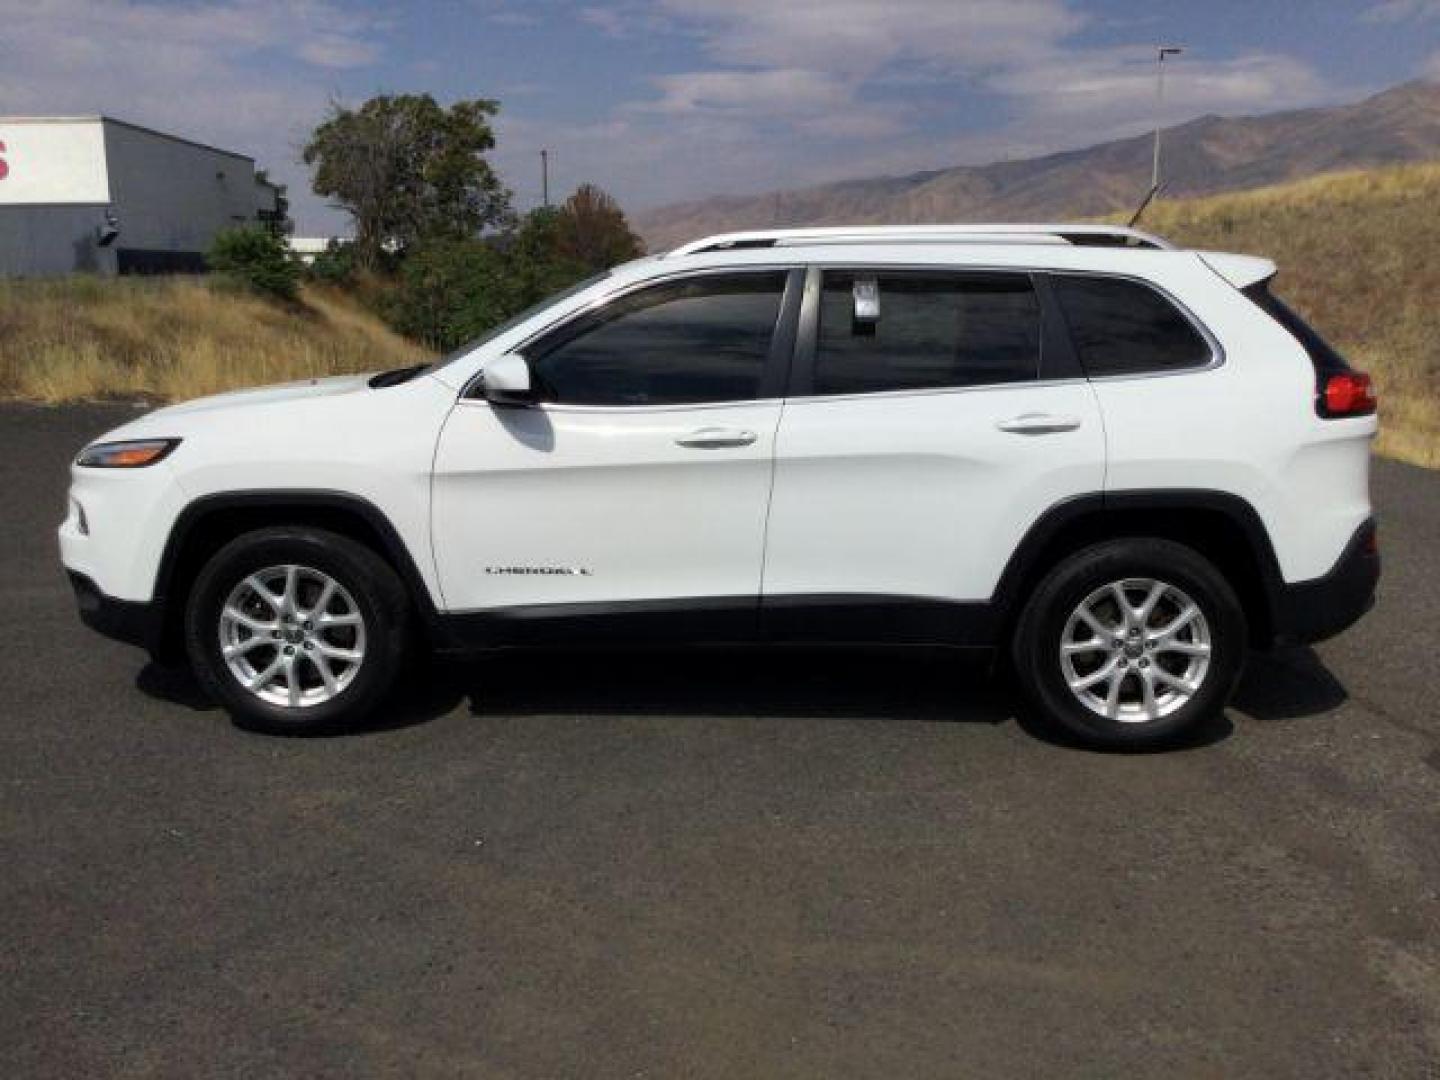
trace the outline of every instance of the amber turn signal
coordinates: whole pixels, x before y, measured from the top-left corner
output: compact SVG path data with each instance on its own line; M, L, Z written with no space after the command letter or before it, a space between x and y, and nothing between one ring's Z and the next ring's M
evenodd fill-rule
M134 468L152 465L166 457L179 443L180 439L156 439L97 444L84 449L77 459L76 464L84 467L107 468Z

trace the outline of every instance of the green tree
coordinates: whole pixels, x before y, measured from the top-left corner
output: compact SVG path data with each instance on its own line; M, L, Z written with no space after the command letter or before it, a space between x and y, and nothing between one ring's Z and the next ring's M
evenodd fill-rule
M249 226L222 230L215 238L206 258L209 268L223 278L263 293L287 300L293 300L297 294L300 268L290 255L284 239L263 226Z
M563 205L558 214L555 237L558 251L563 257L575 260L593 273L638 257L642 252L641 242L633 232L619 204L608 193L589 183L581 185Z
M587 184L559 209L539 208L521 217L510 230L485 238L429 239L408 250L400 261L395 287L386 297L384 317L399 331L445 351L481 334L528 307L582 279L638 253L638 245L615 201Z
M443 352L478 336L524 306L516 300L515 284L510 277L507 256L492 243L477 239L428 241L409 252L400 267L395 285L385 304L385 317L396 330Z
M353 243L332 238L327 243L325 249L317 254L308 266L308 276L315 280L335 285L346 285L354 281L356 270L356 257Z
M380 267L387 243L406 251L423 241L474 238L485 229L506 223L509 217L509 194L483 155L496 145L489 121L498 111L498 102L482 99L457 102L447 109L427 94L373 97L354 110L334 104L328 117L313 133L303 152L304 162L315 167L313 189L353 215L357 261L367 269Z
M531 305L593 273L582 261L562 251L563 211L547 208L537 208L523 217L518 228L500 240L506 253L514 313Z

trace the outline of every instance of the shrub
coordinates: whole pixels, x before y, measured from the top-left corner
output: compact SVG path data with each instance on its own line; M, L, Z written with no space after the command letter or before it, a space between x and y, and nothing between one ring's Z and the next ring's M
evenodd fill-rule
M286 300L294 300L297 296L300 270L298 264L291 257L283 238L261 227L238 227L221 231L216 237L207 256L207 262L211 270L226 280L240 284L257 292Z
M489 243L479 240L443 240L423 244L408 253L402 265L394 291L385 299L385 316L394 329L437 350L448 350L485 332L518 311L508 258Z
M307 269L308 274L313 280L335 285L348 285L353 282L357 269L357 259L354 243L332 239L327 244L325 250L317 254Z

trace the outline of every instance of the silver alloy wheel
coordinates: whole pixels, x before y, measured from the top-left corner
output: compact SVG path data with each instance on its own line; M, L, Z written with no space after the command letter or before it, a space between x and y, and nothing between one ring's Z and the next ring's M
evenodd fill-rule
M337 580L314 568L290 564L269 567L248 575L232 589L221 610L218 628L221 653L231 673L244 689L270 704L291 708L310 707L333 699L353 682L364 661L366 642L365 621L354 598Z
M1062 674L1072 693L1086 708L1100 717L1126 723L1152 722L1173 713L1191 700L1202 686L1211 662L1211 636L1208 623L1198 604L1179 587L1151 578L1129 578L1101 586L1081 601L1067 621L1059 646Z

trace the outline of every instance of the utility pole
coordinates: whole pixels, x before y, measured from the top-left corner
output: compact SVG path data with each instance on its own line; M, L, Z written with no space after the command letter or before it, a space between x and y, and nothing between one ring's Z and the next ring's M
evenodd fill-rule
M1157 78L1156 123L1154 136L1151 191L1157 190L1160 184L1161 131L1163 121L1165 60L1167 56L1179 56L1183 51L1183 47L1160 45L1157 49Z
M542 204L547 210L550 206L548 172L548 149L541 149L540 154L542 170Z

